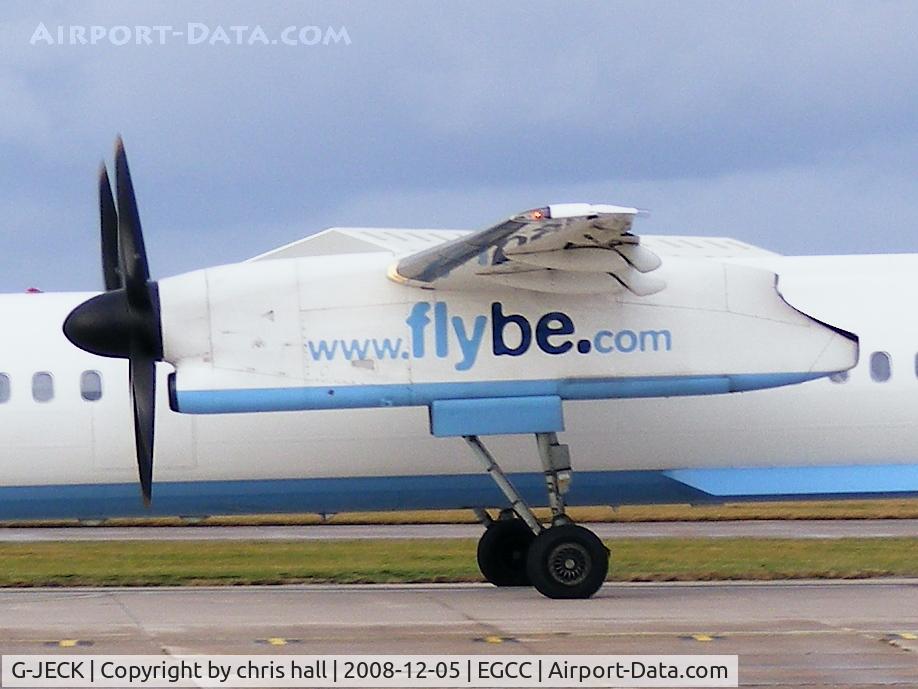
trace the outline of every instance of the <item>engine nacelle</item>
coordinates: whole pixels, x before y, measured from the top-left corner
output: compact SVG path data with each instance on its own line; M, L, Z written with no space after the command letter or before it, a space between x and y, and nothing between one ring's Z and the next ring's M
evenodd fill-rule
M666 281L666 289L644 298L626 294L554 295L491 285L481 290L435 292L395 283L385 278L388 255L371 254L264 261L224 266L160 280L164 359L177 367L172 398L176 411L210 413L427 405L437 400L547 396L569 400L729 393L797 383L854 367L859 353L856 336L813 319L787 304L776 289L776 275L763 269L704 259L668 258L656 274Z

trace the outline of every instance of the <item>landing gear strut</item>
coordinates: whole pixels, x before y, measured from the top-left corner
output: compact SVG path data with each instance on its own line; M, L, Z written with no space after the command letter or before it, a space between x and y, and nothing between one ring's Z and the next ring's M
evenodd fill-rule
M600 588L608 572L609 552L593 532L572 522L567 515L564 497L569 487L572 473L568 447L559 443L555 433L536 433L536 441L543 468L551 513L551 526L544 527L512 484L478 436L463 436L476 456L509 501L510 506L496 522L483 513L479 513L487 528L478 545L478 564L486 579L498 586L515 586L532 585L542 594L551 598L589 598Z

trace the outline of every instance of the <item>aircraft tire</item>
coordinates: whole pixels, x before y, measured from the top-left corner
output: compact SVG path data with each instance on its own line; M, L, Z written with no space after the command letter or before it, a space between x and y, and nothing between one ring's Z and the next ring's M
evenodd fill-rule
M609 551L595 533L581 526L573 524L561 524L547 529L537 536L529 549L527 557L527 570L533 586L546 597L557 599L587 599L597 592L606 578L609 564Z
M530 528L520 519L496 520L487 528L479 541L477 552L477 559L480 571L487 581L499 587L508 587L531 586L527 566L527 555L529 548L535 537Z

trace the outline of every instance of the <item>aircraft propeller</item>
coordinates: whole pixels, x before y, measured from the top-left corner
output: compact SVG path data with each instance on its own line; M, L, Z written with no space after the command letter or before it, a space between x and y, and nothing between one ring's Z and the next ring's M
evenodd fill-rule
M129 379L134 420L135 442L141 489L145 505L151 502L155 413L156 375L155 363L162 360L163 350L158 285L150 276L137 204L123 142L119 136L116 143L115 166L116 204L104 162L99 173L99 198L101 226L101 247L105 292L77 306L66 318L63 327L66 337L75 345L88 352L102 356L127 359L129 363Z

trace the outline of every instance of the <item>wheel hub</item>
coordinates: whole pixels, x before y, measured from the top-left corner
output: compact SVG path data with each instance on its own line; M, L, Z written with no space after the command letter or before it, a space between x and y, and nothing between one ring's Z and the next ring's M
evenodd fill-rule
M548 559L549 571L553 579L566 586L574 586L584 581L591 571L591 559L586 549L578 543L562 543L552 550Z

